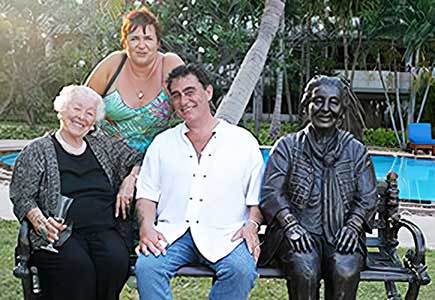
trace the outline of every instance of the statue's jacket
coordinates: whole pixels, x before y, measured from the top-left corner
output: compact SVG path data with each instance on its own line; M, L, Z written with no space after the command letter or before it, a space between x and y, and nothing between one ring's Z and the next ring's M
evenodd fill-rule
M283 240L284 234L275 218L278 212L284 209L289 209L303 227L312 234L323 235L332 246L336 243L336 235L353 214L363 220L363 227L366 232L371 232L375 212L378 199L376 191L376 179L372 163L365 146L348 132L337 129L327 146L319 147L314 137L312 125L309 125L301 131L287 135L279 140L272 149L267 163L262 186L260 207L268 225L260 259L259 265L268 264ZM361 234L358 250L364 255L366 254L365 241L365 235Z

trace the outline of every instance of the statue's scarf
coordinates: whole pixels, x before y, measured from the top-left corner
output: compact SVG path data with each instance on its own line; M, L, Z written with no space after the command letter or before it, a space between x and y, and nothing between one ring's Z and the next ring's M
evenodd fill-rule
M334 245L336 241L336 235L340 229L344 226L344 200L340 192L339 182L336 174L335 165L347 143L353 138L352 134L340 130L336 130L324 145L317 141L314 135L314 129L311 124L304 129L307 139L308 153L312 153L311 157L314 163L323 165L321 200L323 204L322 219L323 217L323 229L327 240L330 244Z

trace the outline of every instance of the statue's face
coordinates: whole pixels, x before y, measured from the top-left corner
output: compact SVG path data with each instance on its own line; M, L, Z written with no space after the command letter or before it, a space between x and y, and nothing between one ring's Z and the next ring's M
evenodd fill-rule
M313 89L311 101L308 106L308 112L311 122L315 128L321 131L328 130L336 127L336 125L343 108L342 103L341 93L339 88L335 86L326 85L322 85Z

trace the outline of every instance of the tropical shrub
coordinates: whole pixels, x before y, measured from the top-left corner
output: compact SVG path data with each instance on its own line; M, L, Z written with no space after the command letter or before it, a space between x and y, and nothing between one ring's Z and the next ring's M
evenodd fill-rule
M255 136L256 136L260 144L261 145L272 146L276 141L279 137L284 136L290 133L295 132L300 129L300 124L298 123L282 122L278 136L278 138L274 139L269 136L270 122L261 122L259 130L255 130L255 124L253 121L249 121L244 124L239 124L244 127L248 130Z
M379 128L373 129L375 128L369 128L364 130L364 141L367 145L385 147L398 147L398 143L393 130L391 129ZM400 136L400 131L399 134Z
M58 127L58 126L54 124L50 126L41 126L43 125L30 126L24 123L0 123L0 139L32 139L41 136L50 131Z

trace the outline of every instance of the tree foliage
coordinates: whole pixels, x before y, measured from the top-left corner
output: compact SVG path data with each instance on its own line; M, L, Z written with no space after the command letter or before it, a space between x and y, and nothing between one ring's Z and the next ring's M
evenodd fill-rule
M264 112L272 112L276 95L277 68L283 68L285 81L282 98L282 112L296 112L303 86L314 74L334 75L336 69L348 69L348 80L354 70L375 70L377 53L381 53L383 69L404 71L407 63L415 70L414 80L416 91L415 115L420 111L423 95L427 93L427 102L422 114L422 120L434 121L430 112L435 103L433 89L426 91L427 83L434 84L435 80L428 80L434 58L435 0L376 0L354 1L328 0L286 1L284 34L279 36L284 44L284 63L280 62L280 47L278 39L272 43L262 75L264 79L262 86ZM133 7L136 1L105 0L0 0L0 50L3 54L0 58L0 115L2 119L21 120L30 123L43 123L54 119L50 102L64 84L81 83L96 63L110 52L120 48L119 33L122 14ZM186 61L201 61L211 74L217 102L227 93L248 50L256 38L264 5L264 0L157 1L145 1L159 17L164 27L162 50L176 52ZM410 99L402 99L403 112L407 111ZM398 118L396 109L394 117Z
M118 44L116 33L119 26L118 16L121 11L122 0L116 6L116 1L87 1L82 4L76 1L60 0L44 0L34 1L16 0L12 2L5 0L0 1L0 32L1 38L0 51L5 54L1 57L0 79L1 77L0 112L1 117L24 120L30 123L42 123L53 119L51 101L63 85L71 83L80 83L93 65L114 47L114 41Z

